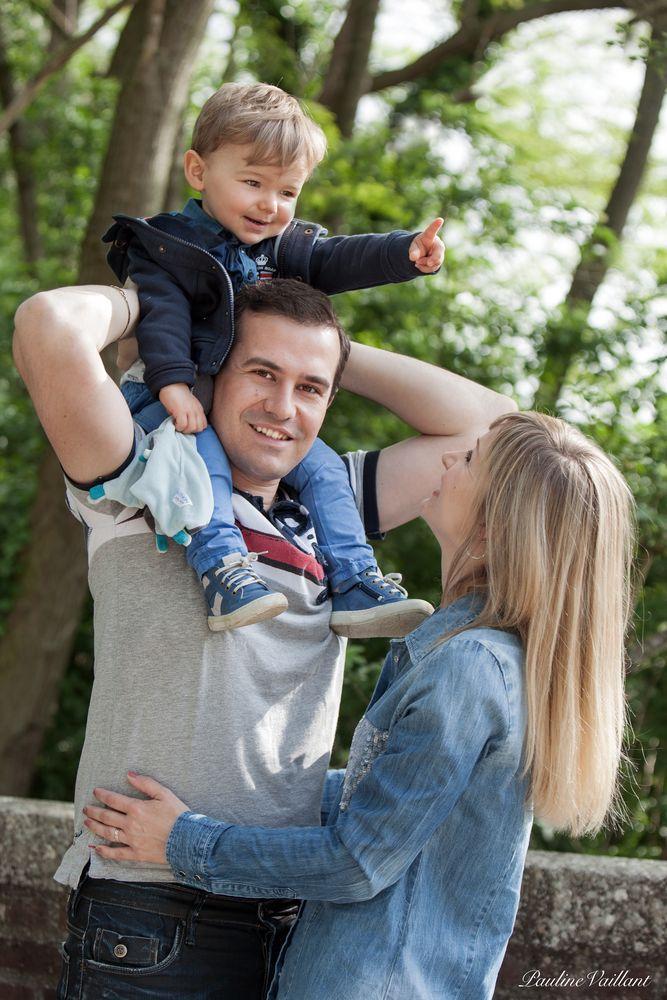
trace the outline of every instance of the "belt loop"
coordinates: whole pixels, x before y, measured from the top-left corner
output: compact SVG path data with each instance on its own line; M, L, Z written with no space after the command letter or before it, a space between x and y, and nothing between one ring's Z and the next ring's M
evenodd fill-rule
M88 875L90 864L89 860L85 865L80 874L79 880L76 887L70 890L67 906L67 910L70 916L74 915L75 908L78 901L81 890Z
M185 944L191 946L195 946L195 924L199 916L199 914L206 901L207 895L205 892L198 892L196 897L186 919L186 931Z
M265 910L269 901L265 900L258 904L257 911L258 920L263 929L263 934L261 935L264 964L264 973L262 991L262 996L266 996L272 977L272 954L274 942L276 934L276 924L271 918L270 913L266 913Z

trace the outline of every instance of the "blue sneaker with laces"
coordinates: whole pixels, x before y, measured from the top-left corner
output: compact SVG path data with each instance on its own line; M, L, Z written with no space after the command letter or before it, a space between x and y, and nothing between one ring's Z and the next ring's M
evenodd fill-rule
M258 558L258 553L250 553L245 556L240 553L233 553L225 557L222 564L203 574L201 579L209 609L208 626L211 631L220 631L243 627L275 617L287 609L288 601L283 594L271 591L254 570L253 564Z
M333 595L330 625L333 631L349 638L402 637L417 627L434 612L433 606L426 601L409 598L406 589L400 586L401 574L384 574L375 565L346 580Z

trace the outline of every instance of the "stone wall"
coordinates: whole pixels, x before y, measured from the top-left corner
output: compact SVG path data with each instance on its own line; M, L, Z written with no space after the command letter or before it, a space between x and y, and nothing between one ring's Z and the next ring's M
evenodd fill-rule
M583 998L591 1000L667 1000L667 862L601 857L536 851L529 852L517 920L500 975L495 1000Z
M53 881L52 876L64 850L71 842L73 830L73 806L64 803L0 797L0 1000L43 1000L54 997L60 966L58 947L65 935L64 913L67 891Z
M499 979L494 1000L557 1000L580 997L589 1000L665 1000L667 996L667 862L614 859L542 852L529 852L518 919ZM72 834L72 808L70 804L0 797L0 1000L43 1000L54 997L59 967L58 946L64 935L64 908L66 892L50 878Z

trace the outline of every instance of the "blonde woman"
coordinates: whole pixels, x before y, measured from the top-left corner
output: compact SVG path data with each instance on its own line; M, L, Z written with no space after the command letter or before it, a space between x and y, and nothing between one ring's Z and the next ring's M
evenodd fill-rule
M229 896L308 899L282 958L271 994L282 1000L380 1000L386 998L490 999L515 916L533 812L552 826L579 835L595 832L614 815L624 722L624 635L630 611L629 577L633 543L632 502L627 485L609 458L574 427L538 413L511 413L496 421L471 452L444 454L441 487L423 504L423 515L442 547L443 601L437 612L406 639L393 642L370 705L356 731L346 772L329 771L323 802L323 828L244 828L189 812L184 803L152 779L131 775L132 785L151 798L142 801L98 789L95 794L108 808L87 808L89 829L117 846L96 847L103 858L169 863L181 883Z

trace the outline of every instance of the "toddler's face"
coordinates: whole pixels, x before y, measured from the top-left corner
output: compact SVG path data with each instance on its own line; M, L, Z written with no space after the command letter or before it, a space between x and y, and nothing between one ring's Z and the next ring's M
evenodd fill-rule
M185 174L191 186L201 192L204 210L235 235L243 244L252 245L281 233L293 218L299 193L307 178L307 168L304 160L298 160L286 167L252 163L253 147L249 145L225 145L205 157L200 156L192 150L187 151L185 159Z

